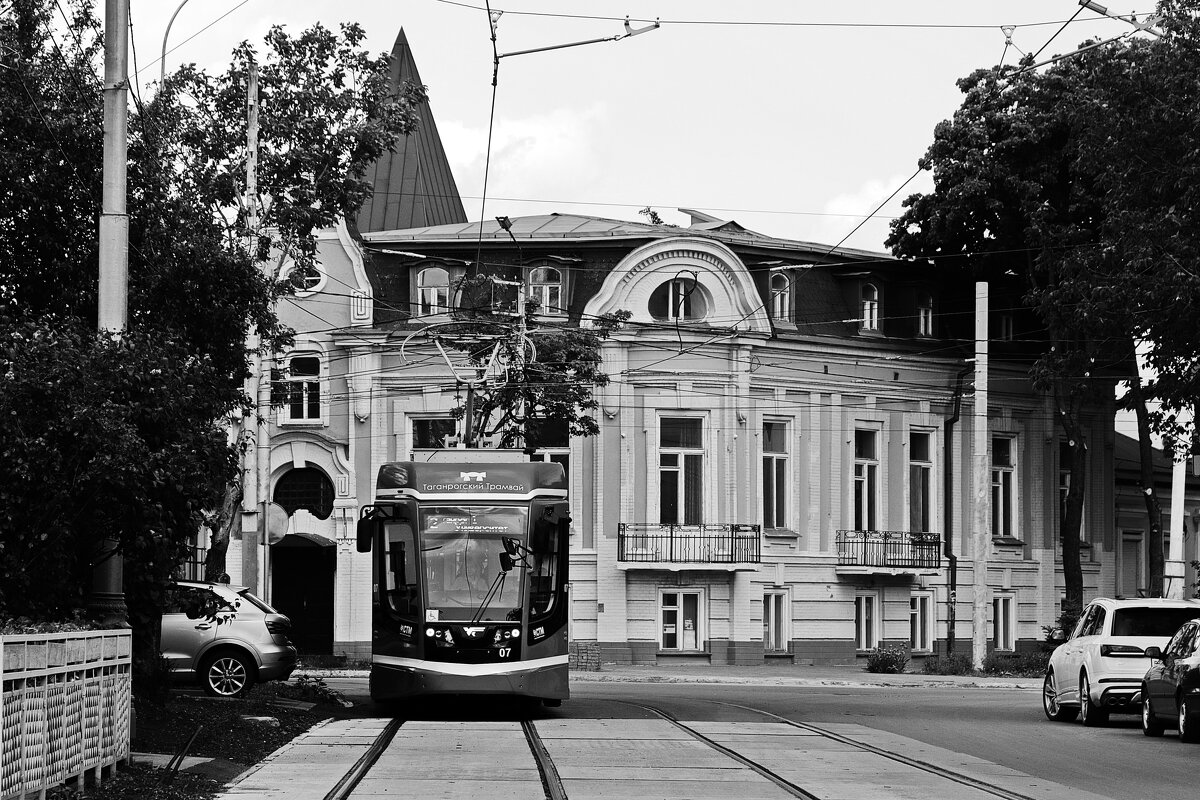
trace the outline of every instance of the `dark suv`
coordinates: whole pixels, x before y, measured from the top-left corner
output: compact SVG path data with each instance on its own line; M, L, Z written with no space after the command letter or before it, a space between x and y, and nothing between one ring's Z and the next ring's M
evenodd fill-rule
M295 668L298 653L289 640L290 621L244 587L232 587L226 584L179 580L168 588L162 621L160 648L175 678L187 681L197 680L209 695L224 697L235 697L245 694L257 681L286 680Z

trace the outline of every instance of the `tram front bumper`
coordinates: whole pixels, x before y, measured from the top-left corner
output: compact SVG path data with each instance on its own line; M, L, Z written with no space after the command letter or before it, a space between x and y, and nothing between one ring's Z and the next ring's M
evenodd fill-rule
M569 699L567 659L543 659L554 663L518 662L510 664L464 664L408 659L394 659L376 656L370 675L370 691L373 700L382 701L425 695L449 694L470 695L510 695L552 700Z

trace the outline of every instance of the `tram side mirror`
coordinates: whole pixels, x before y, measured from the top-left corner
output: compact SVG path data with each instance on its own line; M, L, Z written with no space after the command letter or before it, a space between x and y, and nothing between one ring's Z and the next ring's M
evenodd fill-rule
M506 537L502 539L504 554L508 556L510 560L519 553L519 544L517 540L509 537Z
M499 560L502 572L508 573L514 568L515 564L514 558L507 551L499 553ZM506 541L506 548L507 546L507 539Z
M356 529L357 537L357 543L356 548L358 552L370 552L372 549L372 541L374 537L374 532L375 526L373 520L367 517L363 517L358 520Z

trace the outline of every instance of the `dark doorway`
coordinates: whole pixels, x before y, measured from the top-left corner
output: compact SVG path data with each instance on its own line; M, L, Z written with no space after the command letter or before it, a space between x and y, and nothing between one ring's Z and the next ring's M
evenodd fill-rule
M301 655L331 655L333 651L334 607L334 580L336 569L336 547L332 540L312 534L289 534L271 547L272 606L290 618L293 626L291 638Z

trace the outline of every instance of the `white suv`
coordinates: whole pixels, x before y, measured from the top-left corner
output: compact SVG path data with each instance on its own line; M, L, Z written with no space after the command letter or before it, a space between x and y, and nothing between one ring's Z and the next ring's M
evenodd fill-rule
M1151 646L1163 647L1184 621L1200 616L1200 602L1192 600L1171 600L1148 598L1121 600L1098 597L1087 605L1070 637L1052 653L1044 680L1043 705L1046 716L1052 721L1069 721L1081 715L1083 724L1093 726L1106 724L1110 712L1136 713L1141 709L1140 687L1151 660L1144 655L1145 648Z

